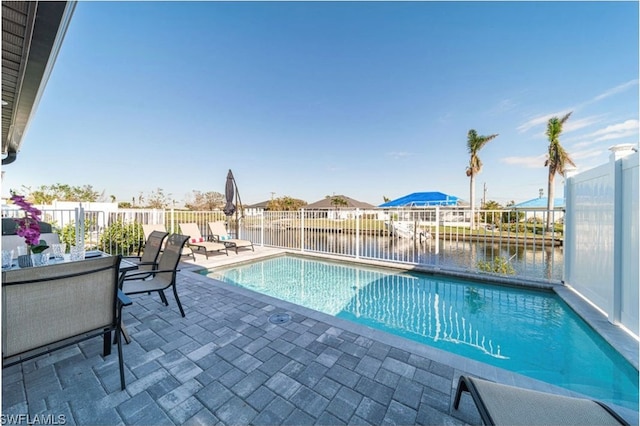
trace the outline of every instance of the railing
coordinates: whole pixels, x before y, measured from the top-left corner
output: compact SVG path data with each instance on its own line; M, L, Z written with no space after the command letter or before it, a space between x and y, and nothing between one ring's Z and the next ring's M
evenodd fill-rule
M552 221L556 225L548 231L545 227L546 212L537 210L525 211L478 211L476 219L476 229L471 230L469 226L470 210L435 207L406 210L380 211L367 211L342 209L335 212L301 211L291 212L264 212L262 216L247 217L242 220L241 237L263 245L312 252L417 265L429 265L443 268L471 271L482 270L556 282L562 280L563 266L562 248L564 211L552 211Z
M260 215L242 217L238 222L238 237L251 240L257 245L356 258L378 260L414 265L427 265L446 269L470 271L484 271L555 282L563 278L563 226L564 212L559 210L552 212L553 229L546 230L546 211L476 211L475 229L470 229L470 210L455 208L433 207L416 209L386 210L339 209L331 211L264 212ZM211 236L207 224L212 221L228 222L230 234L235 234L235 215L228 218L220 211L143 210L130 209L111 212L85 211L85 244L113 253L135 254L144 240L141 224L163 224L169 232L180 232L179 223L196 223L205 239ZM74 241L73 235L67 238L77 219L74 210L48 210L42 207L44 220L52 223L64 241ZM3 209L3 216L20 216L20 211Z

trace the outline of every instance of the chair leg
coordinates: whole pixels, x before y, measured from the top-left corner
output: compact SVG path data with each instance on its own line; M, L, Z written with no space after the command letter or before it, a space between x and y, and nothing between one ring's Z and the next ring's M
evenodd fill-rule
M464 380L462 376L461 376L459 380L454 401L454 408L457 410L459 406L460 401L462 392L464 391L469 392L466 381Z
M110 355L111 351L111 332L108 330L104 332L103 339L103 357Z
M185 317L185 313L182 306L177 292L176 286L174 283L173 288L173 290L174 296L178 305L179 309L181 313L182 317Z
M120 372L121 390L125 390L126 386L125 382L124 371L123 356L122 349L121 334L121 330L118 326L116 330L116 335L118 355L119 366Z
M168 306L168 302L164 293L163 290L158 290L158 292L162 301L165 305L166 306Z

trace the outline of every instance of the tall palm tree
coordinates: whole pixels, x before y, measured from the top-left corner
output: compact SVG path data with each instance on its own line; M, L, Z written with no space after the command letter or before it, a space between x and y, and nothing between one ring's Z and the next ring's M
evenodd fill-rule
M471 229L474 229L475 215L474 209L475 201L475 176L481 171L482 163L478 157L478 153L482 147L483 147L490 141L499 135L495 134L487 136L478 135L474 129L470 129L468 133L467 146L470 157L469 165L466 170L466 174L470 179L470 193L471 215L471 221L470 223Z
M556 117L552 117L548 122L546 134L549 140L548 157L544 165L549 168L548 175L548 190L547 217L546 226L547 230L551 230L552 226L552 212L554 208L554 203L555 187L554 183L555 175L558 173L564 177L567 165L575 166L575 164L561 145L560 146L559 137L563 130L564 125L571 115L571 111L561 118Z

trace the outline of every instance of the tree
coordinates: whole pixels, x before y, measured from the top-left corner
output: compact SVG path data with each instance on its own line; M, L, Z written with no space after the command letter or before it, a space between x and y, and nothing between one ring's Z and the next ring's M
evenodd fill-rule
M548 186L547 217L546 226L547 230L551 230L552 226L552 213L554 206L555 184L554 186L555 175L558 173L564 177L566 172L567 165L575 166L575 164L561 145L559 141L559 137L563 130L563 126L572 114L571 111L561 118L556 117L552 117L548 122L546 134L549 140L548 156L544 166L548 168Z
M282 197L276 198L269 201L266 206L266 209L272 211L296 211L307 205L307 202L302 200L293 198L288 196L284 196Z
M335 207L344 207L348 206L348 202L347 201L344 197L340 196L328 196L327 194L326 198L331 198L331 204Z
M171 203L171 194L165 195L162 188L157 188L157 190L151 192L151 193L147 199L148 200L147 207L154 209L166 209Z
M383 202L385 203L391 201L391 199L386 196L383 195Z
M218 192L211 191L204 193L200 191L194 190L192 196L188 196L184 206L190 210L199 211L208 211L219 210L224 208L226 202L224 195Z
M471 229L474 229L475 215L474 211L475 199L475 176L481 171L482 163L478 155L479 151L490 141L499 136L496 134L485 136L478 135L474 129L470 129L468 133L467 146L470 157L469 165L466 170L466 174L470 179L470 194L471 216L471 220L470 225Z
M77 186L69 186L71 185L57 183L49 186L43 185L39 187L28 195L27 199L35 204L51 204L56 201L93 202L99 201L99 199L103 197L103 193L94 190L91 185Z

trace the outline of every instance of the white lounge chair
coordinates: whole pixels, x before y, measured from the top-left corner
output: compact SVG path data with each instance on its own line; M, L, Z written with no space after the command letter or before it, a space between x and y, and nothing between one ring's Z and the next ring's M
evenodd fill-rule
M191 248L196 252L204 254L208 260L209 251L210 252L224 251L228 256L227 246L221 243L206 241L202 235L196 223L180 223L179 226L182 234L190 236L187 242L187 246Z
M208 226L212 237L214 242L219 242L224 244L228 246L228 248L234 248L237 255L238 248L246 247L250 247L254 251L254 247L252 242L248 240L233 238L231 238L226 229L225 223L221 221L215 222L208 222Z
M143 224L142 226L145 239L148 240L150 236L153 231L157 231L167 233L165 225L161 224ZM181 256L188 256L192 257L195 262L195 255L193 254L193 250L189 247L184 246L182 250ZM162 244L162 250L166 244L166 240L164 240Z

